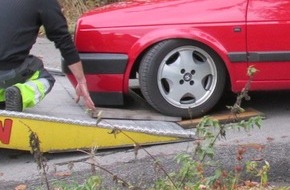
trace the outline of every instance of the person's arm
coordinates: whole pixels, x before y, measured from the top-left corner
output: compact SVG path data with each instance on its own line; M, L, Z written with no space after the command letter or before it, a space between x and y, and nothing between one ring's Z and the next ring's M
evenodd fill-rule
M85 76L83 70L82 64L80 60L79 62L72 64L68 66L71 71L75 77L77 81L77 84L75 88L77 97L76 98L76 102L79 102L81 96L83 97L85 105L89 109L95 110L96 109L94 104L89 94L89 93Z
M85 104L87 108L95 110L94 104L89 94L89 93L84 73L82 64L75 46L72 40L72 38L69 32L66 20L61 10L61 8L57 0L40 0L36 2L38 2L40 6L39 8L39 12L41 23L45 29L47 38L55 43L56 48L58 48L67 65L76 79L78 83L76 86L76 96L77 94L76 100L78 102L82 96Z

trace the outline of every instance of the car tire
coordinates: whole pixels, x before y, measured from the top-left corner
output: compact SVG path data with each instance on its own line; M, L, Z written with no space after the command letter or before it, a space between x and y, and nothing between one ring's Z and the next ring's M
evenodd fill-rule
M184 40L173 39L163 41L155 45L143 56L139 69L139 80L141 92L146 100L153 108L166 115L175 116L185 118L191 118L203 115L213 108L222 96L225 86L226 73L224 64L217 54L210 48L200 43Z

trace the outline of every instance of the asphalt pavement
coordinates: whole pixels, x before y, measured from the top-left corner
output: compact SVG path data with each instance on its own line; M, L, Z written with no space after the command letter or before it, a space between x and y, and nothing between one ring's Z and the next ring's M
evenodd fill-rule
M242 106L246 108L249 107L264 113L266 117L263 121L261 129L255 128L249 131L245 131L231 130L226 132L226 139L220 139L217 144L216 151L216 159L220 161L225 168L232 168L237 164L236 157L237 148L241 146L246 147L247 150L244 156L244 160L250 160L269 161L271 168L269 174L270 181L275 182L282 182L286 184L290 184L290 148L289 144L290 140L290 91L281 91L277 92L258 92L250 93L251 100L243 103ZM146 152L150 152L150 155L161 159L165 164L165 168L172 171L175 166L175 162L172 158L177 154L184 152L192 152L194 149L194 142L183 142L181 143L176 143L152 146L146 147L146 151L142 150L139 151L137 157L132 149L118 149L97 151L96 155L97 163L114 171L134 184L139 184L151 183L155 177L153 164L150 157ZM27 184L29 189L34 189L41 184L41 178L33 157L30 153L16 150L0 149L0 190L9 190L20 184ZM85 114L83 106L74 102L74 90L65 76L56 75L57 83L55 87L45 100L37 107L28 111L30 113L40 113L49 111L52 116L64 115L80 119L92 119ZM69 153L45 154L47 159L48 173L51 174L51 179L59 177L62 178L75 175L75 179L90 173L90 167L85 161L89 155L79 152L71 152ZM53 44L44 38L39 38L31 53L42 58L46 67L57 72L60 71L60 54L55 48ZM70 98L64 100L59 98L61 93L68 93ZM58 108L50 107L49 101L57 101ZM69 109L61 109L65 105L69 105ZM68 163L74 163L72 168L70 168ZM73 173L66 176L71 170ZM109 181L113 179L108 178Z

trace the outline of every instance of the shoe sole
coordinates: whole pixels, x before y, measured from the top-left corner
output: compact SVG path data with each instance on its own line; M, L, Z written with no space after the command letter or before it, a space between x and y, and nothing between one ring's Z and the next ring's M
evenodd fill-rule
M5 109L9 111L16 111L21 112L22 110L22 99L20 91L17 87L10 87L5 90L5 101L6 107Z

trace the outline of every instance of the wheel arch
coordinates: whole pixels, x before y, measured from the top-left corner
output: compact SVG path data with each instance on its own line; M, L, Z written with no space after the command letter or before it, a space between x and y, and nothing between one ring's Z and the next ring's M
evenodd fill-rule
M230 72L231 68L230 62L228 58L226 49L218 40L206 33L200 30L196 29L192 30L186 29L167 29L163 30L152 31L143 36L133 45L128 54L129 56L129 60L125 75L124 82L124 92L128 91L129 84L129 80L138 70L141 61L143 57L148 51L151 48L155 45L163 41L168 40L174 39L187 40L193 42L198 43L208 48L216 54L219 59L223 62L226 70L226 74L229 79L229 84L226 84L229 89L232 83Z

